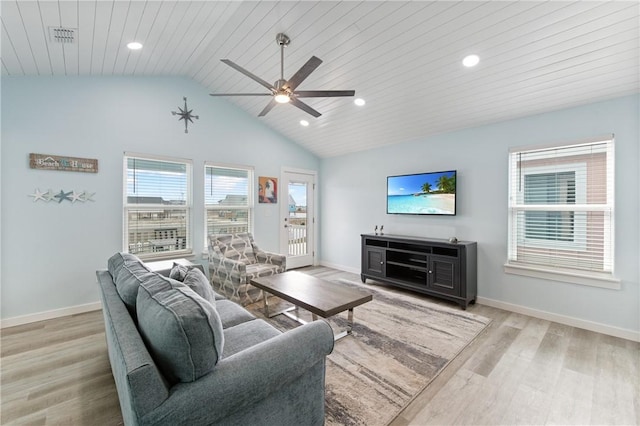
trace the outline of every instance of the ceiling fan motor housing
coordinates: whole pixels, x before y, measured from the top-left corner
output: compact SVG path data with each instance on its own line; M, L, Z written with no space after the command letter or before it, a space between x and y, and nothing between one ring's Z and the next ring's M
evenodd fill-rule
M282 33L278 33L276 36L276 40L279 46L288 46L290 43L290 39L286 34Z

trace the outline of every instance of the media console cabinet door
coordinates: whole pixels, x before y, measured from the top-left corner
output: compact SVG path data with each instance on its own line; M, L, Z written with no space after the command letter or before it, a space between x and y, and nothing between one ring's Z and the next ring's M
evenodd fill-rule
M384 277L386 273L385 262L385 250L377 248L370 247L366 247L365 254L365 274L375 275L379 276Z
M460 296L459 263L457 259L453 260L451 258L435 256L431 256L429 263L429 274L428 287L437 292L455 296Z

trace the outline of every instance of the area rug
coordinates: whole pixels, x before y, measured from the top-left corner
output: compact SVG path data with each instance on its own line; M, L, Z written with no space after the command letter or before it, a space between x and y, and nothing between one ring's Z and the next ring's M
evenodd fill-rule
M326 387L326 425L387 425L490 323L490 319L464 311L452 304L445 304L414 293L400 292L368 280L367 284L360 283L358 275L322 267L300 270L320 278L369 291L373 294L373 300L355 308L353 334L337 341L333 351L327 358ZM300 325L282 314L267 320L282 332ZM329 319L332 328L336 331L346 328L346 312ZM257 315L264 318L261 302L247 307ZM306 314L311 321L309 312L300 309L302 318ZM278 303L278 298L270 298L270 304Z

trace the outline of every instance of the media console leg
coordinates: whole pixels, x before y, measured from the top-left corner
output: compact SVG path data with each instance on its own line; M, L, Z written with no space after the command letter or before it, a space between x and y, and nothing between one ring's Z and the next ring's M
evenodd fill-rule
M361 279L362 283L366 283L366 277L362 275L361 274Z

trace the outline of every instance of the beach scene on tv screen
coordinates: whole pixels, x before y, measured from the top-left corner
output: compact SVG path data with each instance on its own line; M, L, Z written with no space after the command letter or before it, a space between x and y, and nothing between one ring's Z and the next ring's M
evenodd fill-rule
M388 179L387 212L401 214L434 214L455 215L456 171L428 173L399 176L390 176Z

